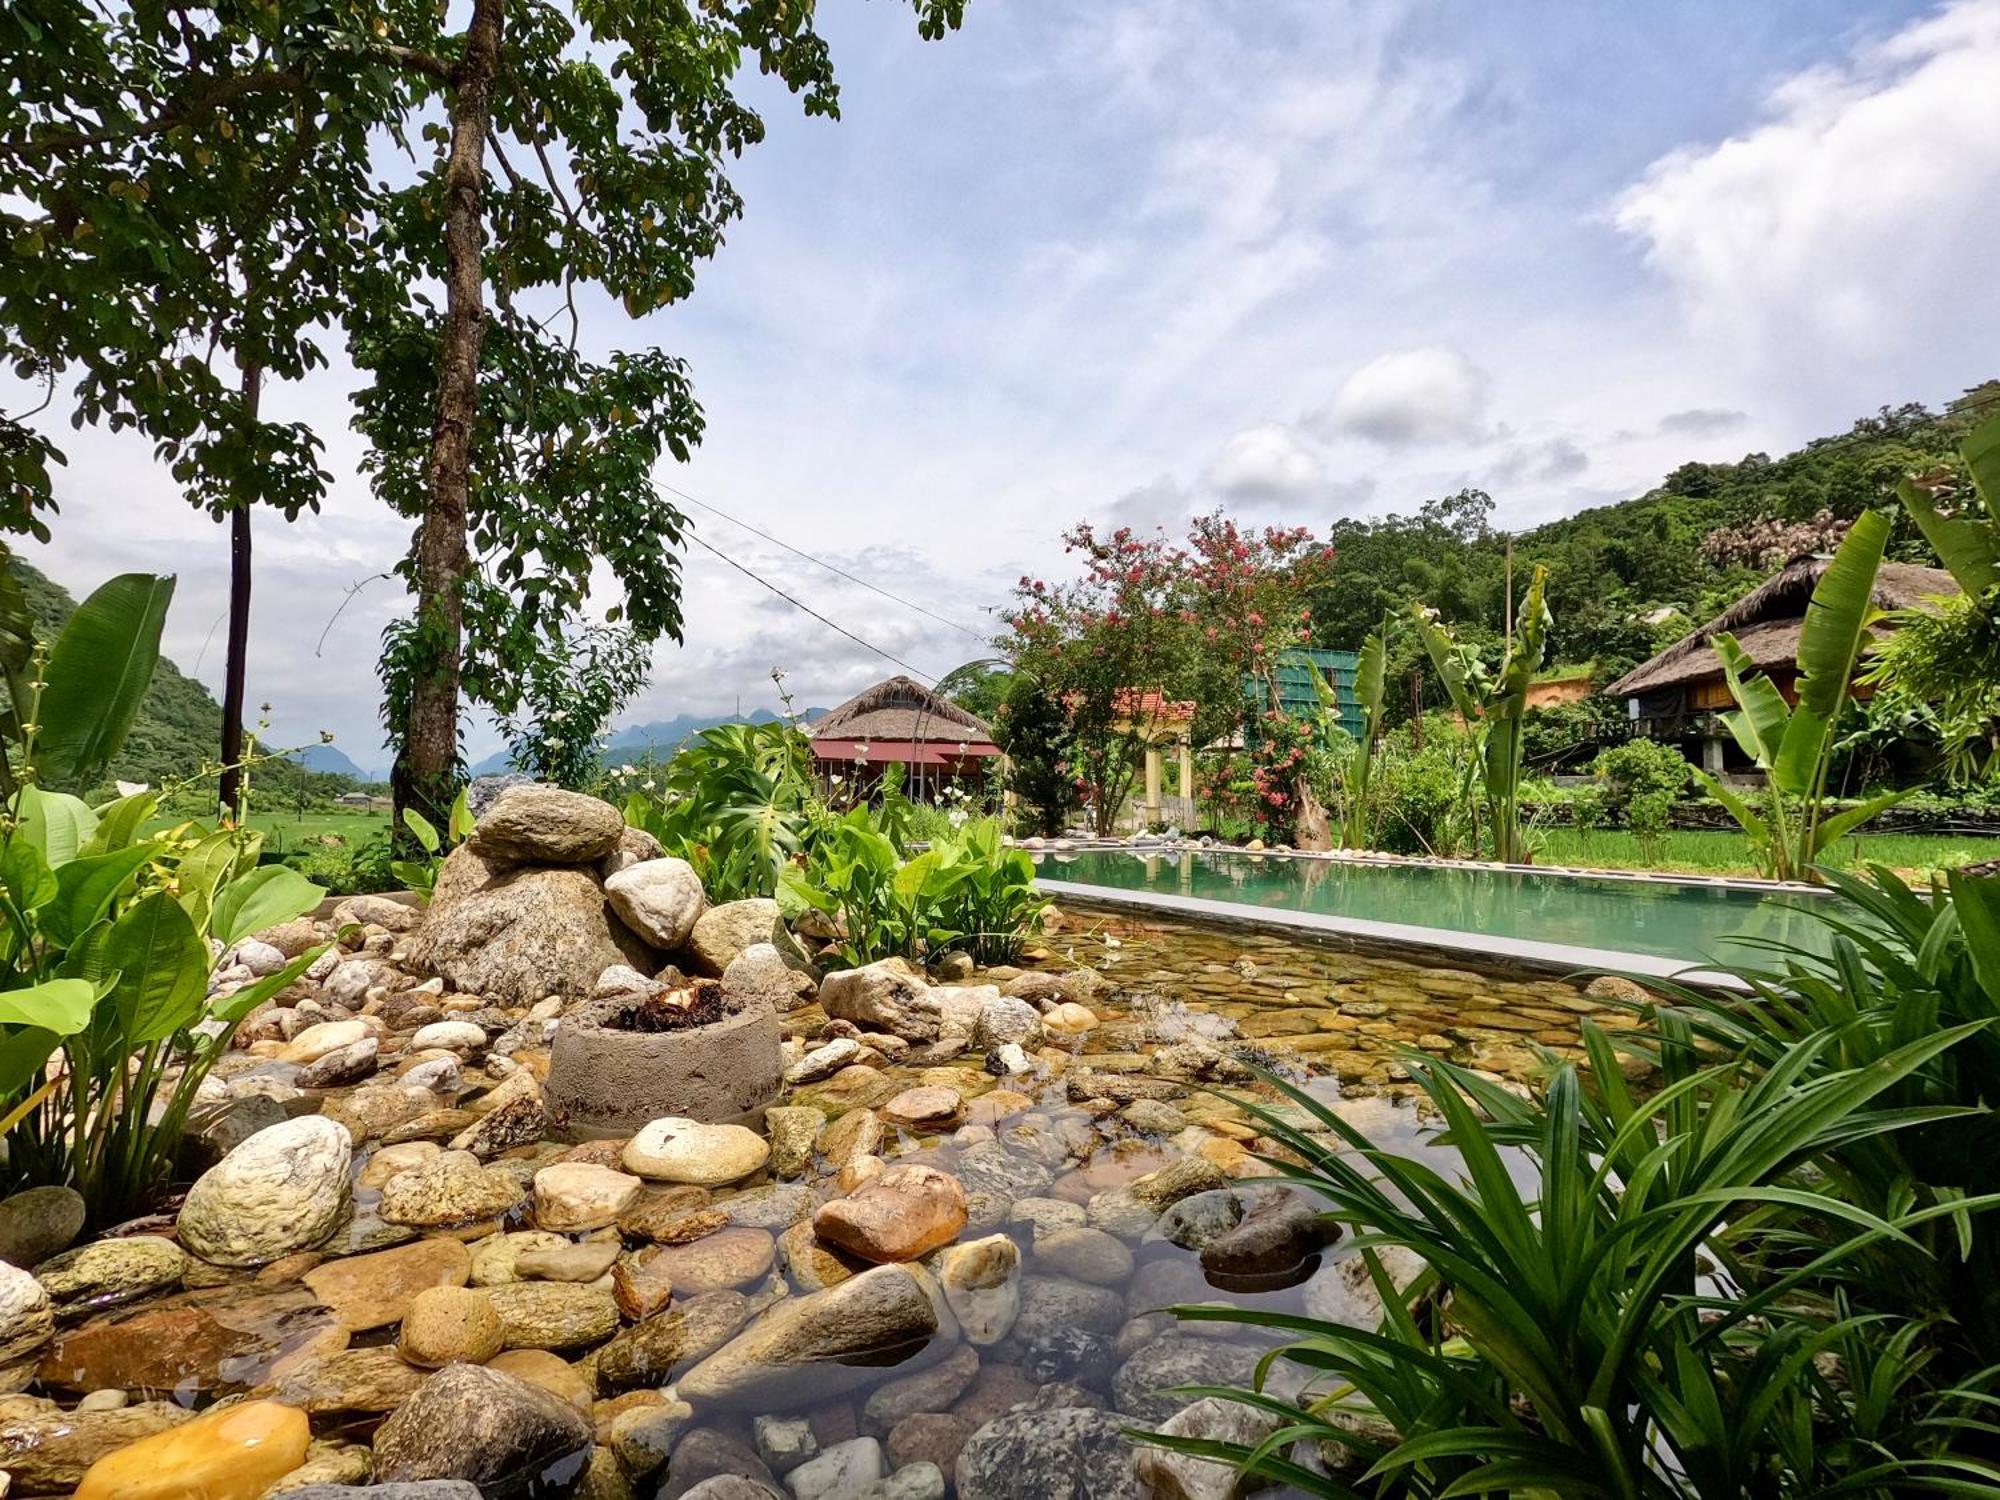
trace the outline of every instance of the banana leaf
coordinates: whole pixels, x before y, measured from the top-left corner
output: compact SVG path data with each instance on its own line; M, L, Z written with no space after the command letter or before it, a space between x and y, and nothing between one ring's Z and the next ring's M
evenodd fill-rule
M173 577L133 573L113 578L94 592L79 606L53 647L38 711L34 758L43 783L87 785L98 778L123 746L158 663L160 636L174 591Z

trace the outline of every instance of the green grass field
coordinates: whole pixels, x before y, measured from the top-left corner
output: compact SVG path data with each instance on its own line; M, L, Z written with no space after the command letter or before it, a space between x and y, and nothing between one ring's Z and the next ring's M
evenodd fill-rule
M388 812L360 809L338 809L321 806L303 812L270 809L252 812L249 821L251 826L266 833L266 851L274 853L287 853L328 836L336 836L353 848L384 832L389 824ZM172 827L180 818L167 817L154 820L149 829Z
M1746 839L1739 833L1724 831L1671 831L1652 860L1643 856L1637 838L1622 830L1580 831L1566 826L1537 829L1531 836L1539 864L1756 876L1759 872ZM1926 873L2000 856L2000 839L1886 833L1856 836L1841 841L1825 861L1832 866L1879 863L1901 872Z

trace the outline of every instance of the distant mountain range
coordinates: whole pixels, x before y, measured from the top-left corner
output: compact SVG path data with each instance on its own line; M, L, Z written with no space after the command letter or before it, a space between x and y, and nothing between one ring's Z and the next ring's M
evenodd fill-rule
M666 760L686 738L703 730L734 722L758 724L773 722L779 716L769 710L760 708L747 715L702 716L689 714L615 730L606 751L608 759L635 758L649 752L657 760ZM472 775L498 774L510 769L507 751L501 750L472 765L470 769ZM801 718L808 723L816 722L830 711L817 706L803 711Z
M388 781L388 771L364 768L335 745L313 743L294 751L289 758L303 765L312 772L348 775L364 785Z

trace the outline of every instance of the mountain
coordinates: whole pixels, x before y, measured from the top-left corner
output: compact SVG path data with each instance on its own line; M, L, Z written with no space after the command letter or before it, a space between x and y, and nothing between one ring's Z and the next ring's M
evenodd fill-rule
M358 784L374 784L388 781L387 773L361 767L335 745L314 743L301 747L289 757L314 773L339 775L351 778Z
M606 752L607 759L636 759L645 755L659 762L670 759L675 749L690 736L703 730L734 722L758 724L775 721L779 716L769 710L760 708L747 715L704 716L684 714L668 719L614 730ZM511 769L507 751L500 750L470 767L472 775L497 774ZM805 710L801 716L803 722L810 724L825 716L830 710L820 707Z

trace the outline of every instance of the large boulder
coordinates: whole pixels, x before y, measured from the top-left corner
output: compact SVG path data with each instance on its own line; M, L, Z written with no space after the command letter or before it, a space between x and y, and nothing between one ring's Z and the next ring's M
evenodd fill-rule
M179 1241L195 1254L215 1265L253 1267L323 1244L349 1213L352 1139L342 1124L311 1114L256 1133L198 1179L184 1201L176 1224Z
M864 1031L883 1031L913 1042L935 1041L940 1033L944 1011L939 997L906 961L894 957L858 968L829 974L820 985L819 999L829 1018L849 1021Z
M1061 1407L1050 1410L1023 1410L992 1420L973 1434L958 1455L955 1478L959 1500L1143 1500L1149 1492L1138 1476L1136 1446L1123 1434L1131 1419L1114 1413L1079 1407Z
M579 866L509 867L489 861L469 844L452 852L442 867L430 904L409 942L410 963L441 975L450 985L512 1005L529 1006L552 994L569 1001L587 999L604 969L622 963L649 974L660 962L645 942L614 916L591 870Z
M503 863L588 864L603 858L618 847L625 825L620 811L598 798L550 786L534 785L507 789L479 819L469 843L483 858Z

